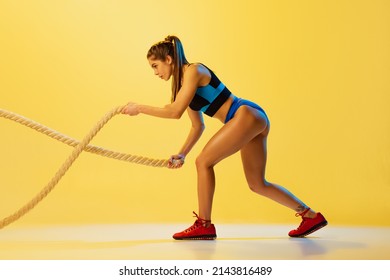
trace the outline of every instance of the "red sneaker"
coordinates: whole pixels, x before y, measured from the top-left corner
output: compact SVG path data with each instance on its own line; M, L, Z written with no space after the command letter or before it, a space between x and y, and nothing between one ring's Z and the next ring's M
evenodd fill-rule
M289 234L290 237L304 237L314 232L327 225L328 223L327 221L322 214L318 212L314 218L303 217L310 209L310 208L306 209L303 213L297 213L296 216L302 216L302 222L301 223L298 228L290 231Z
M193 225L182 232L176 233L173 236L174 239L179 240L212 240L216 238L217 237L216 232L216 230L213 224L209 223L212 221L202 219L194 212L193 212L195 216L197 219ZM205 227L204 224L205 222L211 224L207 227Z

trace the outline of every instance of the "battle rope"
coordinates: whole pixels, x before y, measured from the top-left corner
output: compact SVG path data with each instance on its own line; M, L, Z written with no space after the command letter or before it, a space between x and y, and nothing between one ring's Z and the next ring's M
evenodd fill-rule
M13 214L5 218L0 221L0 229L8 225L17 220L31 210L51 192L83 150L103 156L120 160L156 167L166 167L168 164L168 160L157 160L144 157L115 152L91 145L88 145L95 136L112 117L122 112L123 106L120 106L113 109L104 116L90 131L83 139L81 142L78 141L24 117L8 111L0 109L0 117L12 120L16 122L24 125L64 143L71 146L75 147L70 155L46 186L30 201Z

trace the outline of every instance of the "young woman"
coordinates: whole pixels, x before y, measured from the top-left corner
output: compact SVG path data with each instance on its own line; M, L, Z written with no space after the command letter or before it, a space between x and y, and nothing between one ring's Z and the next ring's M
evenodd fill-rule
M240 151L245 175L250 189L256 193L269 198L295 211L297 216L302 216L302 221L298 228L290 231L288 236L295 237L303 237L327 225L327 221L322 214L310 208L285 188L276 184L269 182L265 179L265 172L267 153L266 147L268 134L270 130L270 122L264 110L256 104L250 101L236 97L228 89L207 66L199 63L190 64L186 59L181 41L175 36L168 36L165 40L154 44L147 53L147 59L155 74L167 82L172 76L172 94L171 103L162 107L155 107L131 102L124 108L122 113L132 116L140 114L145 114L157 117L179 119L186 110L192 124L189 134L184 144L177 154L172 156L169 161L169 168L180 168L184 164L185 158L199 139L205 127L202 114L219 119L223 123L222 127L209 141L196 159L198 202L198 214L194 213L197 219L193 225L183 231L173 235L173 239L216 239L216 228L211 222L211 216L215 182L214 166L223 159L235 153Z

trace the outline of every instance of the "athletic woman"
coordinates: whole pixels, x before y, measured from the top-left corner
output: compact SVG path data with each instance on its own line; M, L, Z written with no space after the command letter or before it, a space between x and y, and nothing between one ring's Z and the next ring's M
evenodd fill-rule
M208 142L196 159L198 203L198 215L194 212L196 219L195 223L184 231L173 234L173 239L213 239L217 237L215 226L211 222L212 205L215 187L215 181L214 166L222 160L240 150L244 171L249 188L254 192L270 199L295 211L297 216L302 216L302 221L298 228L289 232L289 237L303 237L327 225L327 221L322 214L310 208L285 188L281 186L267 181L265 177L265 173L267 154L267 139L270 129L270 122L264 110L258 105L250 101L236 97L229 90L208 67L200 63L189 63L186 59L181 41L175 36L168 36L165 40L152 45L147 54L147 59L155 74L160 78L167 81L172 77L172 92L171 103L162 107L155 107L131 102L123 109L122 113L132 116L144 114L162 118L180 119L186 110L192 125L188 135L180 151L169 159L169 168L180 168L184 163L186 157L202 135L205 127L203 119L203 114L216 118L222 122L222 127Z

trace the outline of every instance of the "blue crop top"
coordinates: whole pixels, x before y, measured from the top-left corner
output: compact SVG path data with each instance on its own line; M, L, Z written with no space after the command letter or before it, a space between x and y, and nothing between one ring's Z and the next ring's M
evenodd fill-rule
M197 88L195 95L192 100L189 106L192 110L201 111L207 115L212 117L219 109L229 97L231 93L228 89L208 67L202 64L204 66L209 70L211 75L211 79L208 85Z

